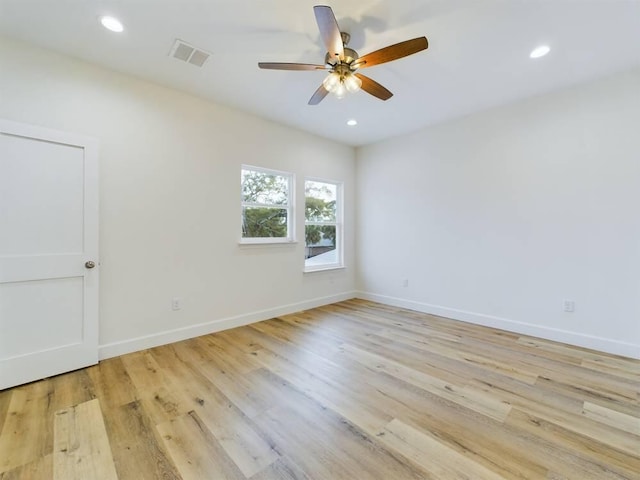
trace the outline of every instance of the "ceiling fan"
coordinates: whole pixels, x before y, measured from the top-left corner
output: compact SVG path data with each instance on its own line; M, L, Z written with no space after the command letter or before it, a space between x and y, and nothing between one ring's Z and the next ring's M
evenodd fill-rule
M350 40L350 35L340 30L331 7L327 6L314 6L314 12L322 39L327 49L324 65L314 64L263 62L258 63L259 68L266 69L301 71L316 70L328 70L330 73L309 100L308 105L318 105L329 93L333 93L336 97L341 98L348 92L355 92L361 88L368 93L382 100L387 100L392 97L393 93L375 81L368 77L356 72L358 69L365 68L395 60L418 52L427 49L428 42L426 37L419 37L385 47L360 57L356 51L346 46Z

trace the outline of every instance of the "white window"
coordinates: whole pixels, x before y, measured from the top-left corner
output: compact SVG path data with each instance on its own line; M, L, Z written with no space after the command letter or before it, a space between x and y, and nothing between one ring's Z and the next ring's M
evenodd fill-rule
M290 242L294 241L293 208L293 174L244 165L241 171L241 190L242 224L241 243L267 243Z
M311 179L306 179L305 184L305 271L310 271L343 267L342 236L342 183Z

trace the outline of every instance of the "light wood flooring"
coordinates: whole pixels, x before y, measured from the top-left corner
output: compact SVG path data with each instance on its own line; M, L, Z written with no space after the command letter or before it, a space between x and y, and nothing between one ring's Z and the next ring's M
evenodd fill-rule
M640 362L560 344L358 300L353 300L103 361L96 366L0 392L0 478L37 480L160 479L381 479L388 480L417 479L640 479Z

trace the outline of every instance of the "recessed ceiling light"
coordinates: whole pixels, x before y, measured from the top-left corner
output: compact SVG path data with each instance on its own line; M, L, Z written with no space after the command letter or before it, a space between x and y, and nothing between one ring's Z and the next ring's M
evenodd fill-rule
M539 58L544 56L548 54L550 50L550 47L546 45L542 45L537 47L530 53L530 58L534 59L535 58Z
M350 126L354 126L358 124L357 120L353 119L351 119L347 121L347 125Z
M107 29L114 32L119 33L124 30L123 24L117 19L113 17L109 16L101 16L100 19L100 23Z

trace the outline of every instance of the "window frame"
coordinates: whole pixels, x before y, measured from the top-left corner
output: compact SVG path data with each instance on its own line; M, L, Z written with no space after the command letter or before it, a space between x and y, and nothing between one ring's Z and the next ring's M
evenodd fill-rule
M304 250L306 255L306 225L317 225L322 226L324 225L335 226L336 230L335 246L337 261L334 263L329 263L313 266L306 266L306 258L304 260L304 268L303 272L307 273L345 268L344 261L344 182L340 181L317 177L304 176L304 189L305 211L304 221L305 235L305 246ZM306 182L313 182L329 184L336 186L336 217L334 222L317 222L316 221L308 222L306 218Z
M295 190L295 173L246 164L242 164L240 170L240 235L239 244L244 245L253 245L286 244L295 243L295 210L294 206L296 197ZM271 204L265 203L245 202L243 191L243 171L259 172L264 174L285 177L287 180L288 192L286 204ZM272 208L286 210L287 214L287 237L243 237L244 211L245 207Z

